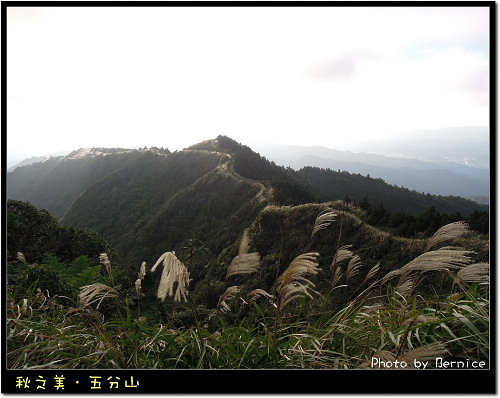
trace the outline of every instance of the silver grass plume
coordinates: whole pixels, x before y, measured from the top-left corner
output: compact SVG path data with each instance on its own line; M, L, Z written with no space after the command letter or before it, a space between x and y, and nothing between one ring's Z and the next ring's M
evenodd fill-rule
M138 278L135 283L136 291L138 295L140 294L141 286L141 282L144 278L146 274L146 262L143 261L141 265L140 270L138 274Z
M231 275L243 274L247 274L255 272L259 269L260 263L260 255L256 252L248 253L249 249L249 244L248 229L245 229L239 246L238 254L232 261L227 271L226 276L226 281Z
M17 252L17 259L22 262L22 263L27 264L27 262L23 253L21 252Z
M275 297L264 290L262 289L254 289L249 293L250 299L251 302L256 300L261 297L270 298L268 299Z
M476 263L476 264L472 264L465 267L458 271L457 276L459 278L466 282L489 282L489 263Z
M308 290L317 293L317 292L311 288L316 286L309 280L305 276L309 274L313 275L318 273L318 267L317 258L319 257L319 253L313 252L300 255L294 259L288 268L279 277L276 282L278 295L278 302L281 309L288 303L293 300L300 297L307 296L312 297Z
M232 286L227 288L225 292L220 296L219 301L217 305L217 309L220 309L222 312L231 311L229 306L227 305L226 300L228 300L240 291L238 286Z
M359 255L354 255L349 262L346 272L346 282L348 282L350 278L351 278L359 272L359 268L362 266L361 259Z
M440 271L448 269L458 269L470 264L471 260L469 256L472 252L463 250L441 249L437 249L439 250L426 252L411 261L401 268L402 276L403 278L407 273L416 271L421 272L436 271Z
M382 279L382 284L384 284L388 282L391 279L397 276L400 276L402 271L400 270L402 269L394 269L396 270L389 271Z
M376 265L371 268L365 277L363 283L365 283L370 279L373 277L379 272L380 268L380 263L377 263Z
M141 280L143 280L146 274L146 263L144 260L141 264L140 270L138 274L138 278Z
M408 297L411 292L412 292L418 281L418 278L415 276L407 276L403 279L402 277L401 279L396 287L396 292L405 298Z
M84 307L85 306L90 305L99 300L97 307L98 309L104 298L117 297L119 293L113 288L101 283L95 283L93 284L84 286L80 288L79 296Z
M106 253L101 253L99 257L100 263L104 265L107 272L111 279L112 277L111 268L111 264Z
M335 287L340 280L343 274L341 269L338 267L336 267L334 273L332 280L332 288Z
M154 272L161 263L163 264L163 270L158 290L157 297L163 301L164 301L167 296L174 296L174 301L181 301L181 297L187 303L187 295L190 292L187 290L190 280L188 271L184 264L177 259L174 252L166 252L160 257L150 271ZM177 288L174 293L174 285L177 284Z
M333 272L335 265L347 259L351 259L354 255L352 251L348 249L353 245L346 245L341 247L337 250L337 251L334 257L333 261L331 265L331 269Z
M328 227L335 219L337 215L335 212L328 208L319 214L316 219L315 222L311 235L311 240L315 234L319 231Z
M141 279L137 279L135 282L135 286L137 294L139 295L141 290Z
M446 225L442 227L432 236L425 249L425 252L429 251L433 247L442 242L449 240L454 239L470 231L468 225L462 221L458 221Z

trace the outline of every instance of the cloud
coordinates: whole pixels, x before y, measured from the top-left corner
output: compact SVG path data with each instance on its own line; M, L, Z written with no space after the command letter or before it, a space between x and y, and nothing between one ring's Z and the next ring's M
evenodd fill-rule
M334 58L329 61L318 64L310 69L308 75L316 79L324 80L347 81L354 79L357 74L357 67L361 62L375 58L376 56L373 52L367 51L356 51L342 54Z
M25 15L13 15L14 8L8 10L8 150L31 143L39 155L43 145L65 144L68 150L83 146L184 146L224 133L246 143L249 138L336 146L337 141L364 137L375 132L397 132L411 128L443 127L465 123L483 125L488 123L488 7L182 7L49 7L34 7Z

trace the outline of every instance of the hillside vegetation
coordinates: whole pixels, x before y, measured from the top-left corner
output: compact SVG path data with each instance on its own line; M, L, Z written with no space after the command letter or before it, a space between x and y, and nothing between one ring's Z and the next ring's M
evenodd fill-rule
M489 368L489 241L462 222L449 223L424 240L400 238L366 224L361 209L343 201L293 206L265 206L247 229L236 223L239 238L214 257L205 245L194 236L180 252L167 251L150 263L129 263L109 247L87 244L93 238L80 230L69 245L83 248L87 253L58 254L59 237L68 231L46 213L22 202L9 201L8 219L16 221L8 238L8 368L147 368L248 369L295 368L318 369L393 368L397 362L411 369L425 361L429 368L440 367L438 360L456 363L455 367L472 363L484 369ZM17 251L23 246L27 255Z
M215 252L219 252L236 240L240 231L231 226L249 227L262 208L267 205L296 205L344 199L365 207L372 224L384 228L392 217L394 225L403 226L395 233L409 237L425 232L427 237L448 220L435 221L430 231L418 224L416 218L431 208L440 215L453 215L453 221L482 218L483 233L487 207L462 198L427 195L389 185L381 180L348 173L310 167L297 171L275 165L248 148L223 135L178 152L155 148L134 150L96 148L76 151L66 157L52 158L47 161L17 168L7 176L7 198L28 202L53 214L63 225L75 227L99 234L115 247L136 261L151 261L167 250L181 250L194 235Z
M243 145L221 136L178 152L155 148L151 150L79 150L69 156L19 168L8 176L8 196L7 213L7 366L18 369L136 368L141 369L348 369L392 367L403 362L409 369L425 361L430 367L439 367L438 359L462 366L489 368L489 216L482 206L458 198L421 195L365 177L312 168L295 171L275 165ZM426 210L408 213L402 202L414 208ZM441 210L444 205L453 207L452 213Z

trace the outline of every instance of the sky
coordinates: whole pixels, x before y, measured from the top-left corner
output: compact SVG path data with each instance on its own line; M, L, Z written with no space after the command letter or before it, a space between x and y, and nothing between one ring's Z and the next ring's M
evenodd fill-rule
M155 146L178 150L221 134L249 146L256 143L277 143L347 149L356 143L379 138L403 137L407 131L464 126L488 126L490 117L489 100L489 7L124 7L7 7L7 162L86 147L118 147L133 148Z

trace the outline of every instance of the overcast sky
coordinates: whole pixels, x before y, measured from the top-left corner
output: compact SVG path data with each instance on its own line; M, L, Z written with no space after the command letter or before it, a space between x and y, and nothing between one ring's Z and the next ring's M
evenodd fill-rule
M489 9L485 7L368 7L192 7L96 7L7 8L7 161L83 147L127 147L160 146L175 150L224 134L250 147L255 142L282 143L346 148L353 142L404 134L412 130L489 124Z

